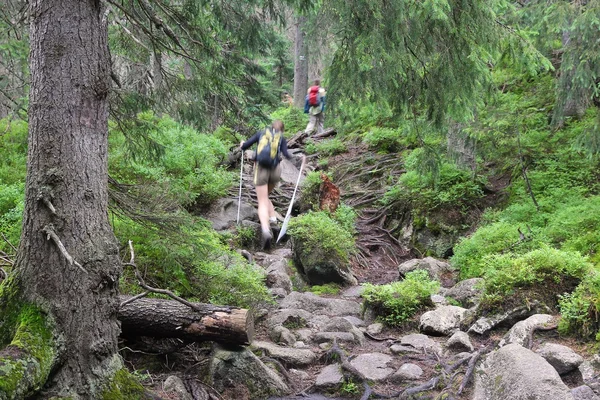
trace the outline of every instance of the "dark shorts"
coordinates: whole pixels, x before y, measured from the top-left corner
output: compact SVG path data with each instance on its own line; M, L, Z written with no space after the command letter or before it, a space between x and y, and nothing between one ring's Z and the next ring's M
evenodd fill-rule
M279 182L281 175L282 168L280 162L276 167L272 169L263 167L256 163L255 162L254 173L254 185L257 186L269 185L269 189L274 188Z

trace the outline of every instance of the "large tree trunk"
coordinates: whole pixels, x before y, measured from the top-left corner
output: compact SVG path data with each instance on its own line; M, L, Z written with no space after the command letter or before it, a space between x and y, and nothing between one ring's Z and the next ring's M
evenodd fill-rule
M235 308L215 306L208 304L195 304L198 310L193 310L189 307L173 300L149 299L139 299L125 305L118 310L124 336L146 336L170 338L178 338L193 341L215 341L223 343L242 345L250 344L254 335L254 327L252 315L248 310ZM121 296L121 300L126 300L127 296Z
M117 319L118 283L121 270L117 244L108 220L107 171L108 106L107 97L110 86L110 61L107 40L107 29L100 0L30 0L31 26L29 135L26 192L22 235L11 283L18 294L12 298L41 310L43 317L54 324L55 351L51 371L51 380L44 398L54 395L76 399L96 399L123 364L118 354L117 339L120 331ZM6 398L21 398L12 392Z
M300 108L304 107L305 99L308 88L308 54L305 41L304 25L306 21L306 17L302 16L298 16L296 21L295 48L294 87L294 105Z

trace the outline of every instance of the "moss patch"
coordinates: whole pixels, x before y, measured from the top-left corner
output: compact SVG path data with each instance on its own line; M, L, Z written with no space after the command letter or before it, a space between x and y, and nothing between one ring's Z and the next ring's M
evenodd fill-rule
M16 328L12 342L0 354L0 398L13 399L22 398L40 389L45 382L56 358L56 345L52 334L53 326L47 317L38 307L31 305L24 305L17 317Z
M101 398L103 400L141 400L146 398L145 394L145 390L142 385L138 382L136 378L125 369L120 369L115 375L108 389L102 393Z

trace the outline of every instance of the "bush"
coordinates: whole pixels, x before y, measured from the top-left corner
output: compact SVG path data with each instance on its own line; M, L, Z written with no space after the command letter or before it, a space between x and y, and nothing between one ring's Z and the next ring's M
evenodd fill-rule
M578 253L559 250L544 245L540 248L521 255L507 254L494 254L485 258L486 269L483 275L485 281L484 292L482 300L488 307L493 307L498 303L506 301L506 297L511 296L511 303L514 301L519 302L521 296L514 296L521 290L526 291L529 301L536 297L546 302L550 297L553 303L556 299L556 293L572 290L576 285L593 267L587 259ZM546 304L554 307L557 304Z
M326 254L330 252L336 254L339 259L346 263L349 261L350 257L355 251L355 243L352 234L326 212L321 211L317 212L312 211L291 220L288 229L289 234L294 240L302 243L303 251L311 253L317 248Z
M319 210L319 197L320 189L322 182L321 177L321 173L316 171L310 171L306 176L302 183L302 189L300 199L300 208L301 212L305 212L311 210L315 211Z
M235 173L227 171L218 164L227 156L228 150L224 144L215 137L199 133L192 129L181 125L167 117L159 118L150 113L139 114L141 119L148 120L153 129L149 133L154 141L162 146L162 156L157 160L147 156L132 158L125 145L125 137L117 132L111 132L110 142L109 163L110 173L123 183L138 183L149 182L158 183L169 186L171 194L175 195L180 205L187 206L206 206L218 198L224 196L235 181Z
M250 307L269 301L270 297L264 284L264 270L249 264L242 256L230 250L220 241L220 236L203 220L182 219L179 231L167 233L151 226L141 225L126 219L113 218L114 231L120 242L125 243L129 240L133 241L138 267L146 271L148 284L169 289L181 296L195 301L244 307ZM131 270L124 270L122 289L126 292L138 292L139 289Z
M563 334L575 334L584 338L589 338L594 335L596 340L600 342L600 275L596 269L589 274L573 292L559 296L559 306L562 318L559 323L559 332Z
M331 156L343 153L347 151L346 145L338 138L334 138L317 142L310 141L306 147L306 152L309 154L313 154L317 153L321 156Z
M401 133L398 129L376 127L372 127L369 131L364 134L363 138L363 142L367 144L369 148L376 151L391 152L395 152L400 150L402 146L400 137Z
M416 270L407 273L404 280L385 285L378 285L366 284L362 296L365 300L365 306L372 308L382 321L391 326L396 326L409 319L420 310L431 304L430 296L438 291L439 287L439 283L430 279L427 271L421 270Z
M271 113L271 119L274 120L278 119L283 121L286 133L286 137L291 137L299 131L303 131L306 127L308 123L308 115L304 114L303 110L295 107L282 107L277 109Z

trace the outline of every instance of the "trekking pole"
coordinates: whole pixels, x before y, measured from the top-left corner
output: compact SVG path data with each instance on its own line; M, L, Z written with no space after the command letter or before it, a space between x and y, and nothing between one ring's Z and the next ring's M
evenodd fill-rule
M293 193L290 204L283 223L278 236L276 243L278 243L285 233L287 229L287 226L291 217L291 213L297 189L300 181L302 170L304 166L306 159L305 155L304 157L301 166L299 170L298 176L295 188L293 192Z
M236 224L239 224L240 215L241 203L242 188L243 180L242 181L243 175L243 168L244 152L242 149L241 154L241 159L240 178L239 193L238 204L237 217Z

